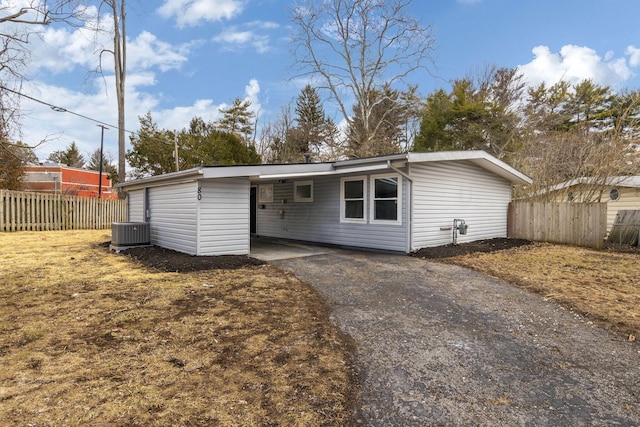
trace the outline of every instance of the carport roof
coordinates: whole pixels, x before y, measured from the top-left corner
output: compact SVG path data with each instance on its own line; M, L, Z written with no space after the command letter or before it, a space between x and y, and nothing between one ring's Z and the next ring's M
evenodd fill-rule
M121 183L117 187L129 189L161 184L169 181L176 182L198 179L218 178L247 177L253 181L258 181L342 174L390 169L403 166L408 163L416 163L454 161L467 161L498 175L515 184L524 184L532 182L530 178L503 162L483 151L447 151L439 152L418 153L414 152L332 162L317 163L275 164L251 165L204 166L183 171L165 174Z

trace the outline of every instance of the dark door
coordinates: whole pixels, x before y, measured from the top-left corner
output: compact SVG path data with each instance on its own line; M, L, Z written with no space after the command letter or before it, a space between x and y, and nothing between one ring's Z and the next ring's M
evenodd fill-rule
M256 223L257 201L257 187L251 187L250 190L250 233L255 234L257 231Z

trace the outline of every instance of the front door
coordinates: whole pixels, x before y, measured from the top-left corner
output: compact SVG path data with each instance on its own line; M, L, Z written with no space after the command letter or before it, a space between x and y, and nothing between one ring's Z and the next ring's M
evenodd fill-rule
M250 189L250 234L256 234L257 230L257 223L256 219L257 207L257 189L254 185Z

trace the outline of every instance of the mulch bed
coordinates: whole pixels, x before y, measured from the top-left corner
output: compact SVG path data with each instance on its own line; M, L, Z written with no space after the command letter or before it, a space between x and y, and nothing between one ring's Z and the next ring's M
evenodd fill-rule
M236 269L253 266L264 265L265 262L243 255L205 256L194 256L156 246L151 246L147 247L135 247L124 250L122 254L141 263L147 267L162 271L183 273L197 271L219 269Z
M194 256L155 246L135 247L124 250L123 254L143 264L149 268L171 272L189 272L216 269L237 269L252 266L265 265L264 261L242 255L206 256ZM523 239L495 238L454 245L450 244L436 247L423 248L410 254L410 256L427 259L440 259L475 253L487 253L535 244L531 241ZM640 248L636 246L606 244L604 250L611 252L640 253ZM108 248L109 242L105 242L104 246Z
M423 248L409 255L420 258L435 259L440 259L480 252L485 253L514 248L534 244L534 242L524 239L494 238L459 244L455 245L451 244L435 247Z

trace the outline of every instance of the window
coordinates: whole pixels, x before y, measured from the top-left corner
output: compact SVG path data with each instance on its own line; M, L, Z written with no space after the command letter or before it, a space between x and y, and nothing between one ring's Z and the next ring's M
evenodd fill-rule
M400 190L401 182L399 175L386 175L384 176L372 177L371 184L371 208L372 222L401 222L400 208L401 202L400 196L401 192Z
M294 182L294 202L313 202L313 181L301 181L299 182Z
M611 188L609 196L611 201L615 201L619 200L620 196L620 193L618 189L616 188Z
M262 184L259 187L258 203L269 203L273 202L274 192L274 188L273 184Z
M365 222L365 177L350 177L341 179L341 221L348 222Z

